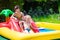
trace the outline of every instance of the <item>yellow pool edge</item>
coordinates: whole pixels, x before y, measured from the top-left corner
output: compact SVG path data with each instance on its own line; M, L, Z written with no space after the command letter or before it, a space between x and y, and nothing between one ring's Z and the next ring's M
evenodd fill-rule
M51 40L51 39L60 38L60 31L59 31L59 28L58 29L56 25L60 25L60 24L56 24L55 26L53 26L54 24L53 23L45 23L45 22L36 22L37 25L39 26L42 26L46 28L55 29L54 27L56 27L56 31L52 31L52 32L44 32L44 33L30 33L30 34L24 34L24 33L20 33L20 32L12 31L12 30L10 30L10 29L3 27L3 28L0 28L0 35L4 36L4 37L11 39L11 40ZM48 27L48 25L47 24L50 24L49 26L51 27ZM45 26L42 25L44 24ZM47 27L45 27L46 25ZM51 25L51 24L53 24ZM45 23L45 24L44 23ZM58 27L59 27L59 26Z
M7 38L15 40L29 40L27 39L32 40L39 40L39 39L43 40L48 39L48 40L56 38L60 38L60 31L47 32L41 33L34 33L26 34L14 31L8 30L10 29L3 27L5 28L0 28L0 35L1 35Z
M60 30L60 24L54 23L42 22L37 22L35 23L39 26L37 27L42 27L51 29L56 30Z

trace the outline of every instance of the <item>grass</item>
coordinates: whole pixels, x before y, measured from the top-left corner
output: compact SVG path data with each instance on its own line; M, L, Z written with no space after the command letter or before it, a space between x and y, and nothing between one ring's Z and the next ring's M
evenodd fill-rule
M46 16L34 17L33 16L33 20L37 22L37 21L40 22L45 22L56 23L60 23L60 14L51 14L47 16Z

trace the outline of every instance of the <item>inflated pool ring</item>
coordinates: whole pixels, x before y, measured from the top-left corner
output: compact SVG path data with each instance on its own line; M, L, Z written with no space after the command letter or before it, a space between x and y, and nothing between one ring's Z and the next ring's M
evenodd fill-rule
M2 22L4 23L0 23L0 28L3 27L11 28L10 27L10 25L6 22Z
M41 32L41 31L40 29L40 33L25 33L27 34L23 33L22 33L10 30L10 29L3 27L4 28L0 28L0 35L1 35L11 40L47 40L45 39L50 40L51 40L55 39L60 38L60 31L58 30L57 29L58 26L58 29L60 29L60 26L58 25L56 26L57 25L55 24L56 25L54 26L51 26L47 29L52 29L52 28L53 27L54 27L53 30L54 28L55 30L55 26L57 28L56 29L56 30L55 31L45 32ZM42 22L37 22L39 23L36 22L37 25L43 25L39 27L41 28L44 24L44 26L45 28L48 28L46 27L45 26L47 26L47 24L52 25L54 25L54 24L44 22L46 23L42 24ZM43 30L44 30L44 29L43 28Z

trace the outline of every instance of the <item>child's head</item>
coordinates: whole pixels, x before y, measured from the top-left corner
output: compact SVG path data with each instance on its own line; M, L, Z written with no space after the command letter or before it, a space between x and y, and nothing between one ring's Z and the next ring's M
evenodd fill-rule
M31 16L27 15L24 17L24 19L28 24L31 20Z
M19 19L20 19L22 15L20 11L20 9L18 5L17 4L14 8L14 12L15 12L14 16L15 16Z
M19 4L18 6L17 4L14 8L14 12L20 12Z

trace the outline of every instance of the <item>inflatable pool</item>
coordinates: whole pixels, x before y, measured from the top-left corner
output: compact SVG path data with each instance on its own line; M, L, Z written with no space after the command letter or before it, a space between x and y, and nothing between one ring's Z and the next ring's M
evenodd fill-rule
M47 23L43 22L36 22L37 26L38 25L40 32L41 33L28 33L24 34L26 33L22 33L15 31L13 31L5 27L0 28L0 35L5 37L11 40L50 40L58 38L60 38L60 24ZM42 29L42 27L43 27L43 28Z

